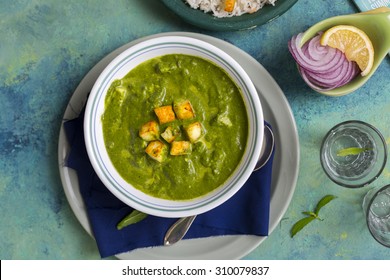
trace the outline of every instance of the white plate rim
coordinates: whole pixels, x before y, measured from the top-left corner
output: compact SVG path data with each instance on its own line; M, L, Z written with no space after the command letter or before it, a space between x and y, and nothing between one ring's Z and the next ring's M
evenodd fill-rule
M64 163L69 151L69 145L66 138L63 126L63 122L77 117L86 102L88 93L92 88L95 81L107 64L124 50L141 41L161 36L187 36L200 39L213 44L228 53L240 63L251 78L258 92L263 107L264 119L272 125L276 140L276 149L273 172L270 208L269 236L273 231L287 210L294 193L298 176L300 157L299 138L294 116L287 100L279 86L263 66L247 53L235 46L220 39L202 34L186 32L166 32L141 38L126 44L107 55L92 68L82 80L74 92L66 108L61 125L58 146L58 159L60 176L66 197L76 217L85 230L93 237L92 230L87 215L84 203L79 191L77 175L75 171L66 167ZM198 239L184 240L174 246L166 247L158 247L137 249L130 252L117 255L119 259L238 259L247 255L264 241L266 237L243 235L236 235L232 236L221 236Z

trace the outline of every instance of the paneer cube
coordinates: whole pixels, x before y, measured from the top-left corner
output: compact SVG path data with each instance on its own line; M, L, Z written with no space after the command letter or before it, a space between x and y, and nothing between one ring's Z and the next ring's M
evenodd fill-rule
M167 106L158 107L154 109L154 111L158 118L160 124L162 124L174 121L175 119L175 114L173 110L171 105L167 105Z
M170 155L176 156L179 155L183 155L190 154L192 151L191 143L188 141L173 141L171 144Z
M176 114L177 118L182 120L185 119L190 119L195 117L195 113L191 104L189 100L185 100L183 101L179 101L174 103L174 110Z
M159 136L159 127L157 122L155 121L150 121L142 125L142 126L139 131L139 135L143 140L148 141L157 140Z
M172 126L168 126L162 134L161 132L161 137L169 143L170 143L176 139L180 134L180 130L176 128L170 127Z
M167 147L165 144L158 140L154 140L156 141L151 141L146 148L145 151L151 158L159 162L161 162L166 158L167 152Z
M202 126L200 122L196 122L189 125L184 128L187 136L189 138L190 142L194 143L200 139L203 133L203 131Z
M231 127L233 125L231 121L227 115L228 114L222 114L218 116L217 120L219 124L225 125L229 127Z

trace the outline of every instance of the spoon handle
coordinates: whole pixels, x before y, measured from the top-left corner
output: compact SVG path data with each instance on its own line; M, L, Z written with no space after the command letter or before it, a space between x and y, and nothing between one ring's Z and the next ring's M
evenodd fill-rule
M196 217L196 215L192 216L181 218L170 227L167 232L164 238L164 245L170 245L174 244L182 239L185 235Z

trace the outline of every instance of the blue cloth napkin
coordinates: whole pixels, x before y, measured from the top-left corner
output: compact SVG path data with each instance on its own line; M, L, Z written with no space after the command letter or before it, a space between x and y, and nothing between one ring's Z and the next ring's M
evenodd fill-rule
M96 174L89 160L84 141L83 128L84 110L78 118L65 122L64 127L71 150L67 158L66 166L76 170L78 176L80 191L86 205L87 213L100 254L102 258L140 248L163 245L164 236L168 228L178 219L157 217L149 215L146 219L127 227L117 231L116 225L128 214L133 210L118 199L105 187ZM207 237L221 235L248 235L267 236L269 225L269 213L273 155L270 161L261 169L253 173L247 182L231 199L214 209L198 216L184 238L186 239Z

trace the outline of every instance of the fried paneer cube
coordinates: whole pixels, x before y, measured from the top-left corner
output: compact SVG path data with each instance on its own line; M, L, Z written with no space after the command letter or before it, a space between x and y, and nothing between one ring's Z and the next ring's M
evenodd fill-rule
M186 100L182 101L178 101L174 103L174 110L178 119L184 120L185 119L191 119L195 117L195 113L191 104L189 100Z
M162 162L166 157L168 148L167 147L165 144L158 140L153 140L155 141L151 141L146 148L145 151L151 158L159 162Z
M173 128L172 126L168 126L162 134L161 132L161 137L166 141L169 143L170 143L176 139L180 134L180 130L177 128Z
M172 108L172 105L165 105L167 106L163 106L155 108L154 111L158 119L160 124L162 124L174 121L175 119L175 114Z
M176 156L179 155L183 155L190 154L192 151L192 147L190 142L188 141L173 141L171 144L170 155Z
M142 126L139 131L139 135L142 139L146 141L150 141L157 140L159 136L159 126L157 122L155 121L150 121L142 125Z
M193 143L199 140L201 137L203 133L202 130L203 132L202 126L200 122L195 122L189 125L184 128L185 131L187 136L191 143Z

